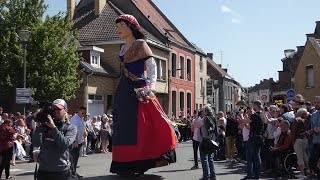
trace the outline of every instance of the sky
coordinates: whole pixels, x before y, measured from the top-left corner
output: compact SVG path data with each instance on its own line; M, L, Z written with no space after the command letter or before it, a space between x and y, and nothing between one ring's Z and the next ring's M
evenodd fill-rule
M282 71L282 64L281 59L285 57L283 51L286 49L296 49L296 46L303 46L306 42L306 34L315 32L315 21L320 20L320 14L319 10L320 4L320 0L310 0L306 1L298 0L200 0L152 0L180 31L188 40L196 44L207 53L214 53L214 61L219 64L228 69L228 73L237 81L242 85L247 87L252 86L258 83L263 79L273 78L278 81L278 71ZM66 0L46 0L49 6L46 13L50 15L56 14L60 11L66 11Z

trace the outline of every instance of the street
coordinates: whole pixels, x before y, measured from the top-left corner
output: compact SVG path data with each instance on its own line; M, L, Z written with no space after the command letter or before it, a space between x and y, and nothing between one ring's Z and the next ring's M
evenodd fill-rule
M135 179L150 180L159 180L163 179L172 180L178 179L187 180L198 180L202 175L202 169L194 170L190 170L193 164L192 142L186 142L184 143L179 143L177 146L177 154L178 162L169 166L149 170L144 177L137 178ZM79 160L79 164L80 168L77 170L80 175L83 175L85 180L112 180L133 179L126 177L120 177L110 174L109 171L111 160L111 154L94 154L87 157L81 157ZM244 175L244 164L240 163L231 164L224 161L220 162L215 162L216 173L219 180L237 180L241 179ZM13 177L13 180L32 180L35 166L35 163L25 163L23 164L18 164L11 168L11 173ZM280 179L280 176L275 178L261 178L264 179ZM200 161L198 165L201 165Z

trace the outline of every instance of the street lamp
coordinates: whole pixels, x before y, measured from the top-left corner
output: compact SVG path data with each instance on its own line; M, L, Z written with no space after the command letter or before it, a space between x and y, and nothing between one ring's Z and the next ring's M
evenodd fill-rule
M290 82L290 89L294 88L293 87L292 82L292 72L291 61L294 55L295 51L294 49L287 49L285 50L284 51L284 52L286 59L290 59L289 64L289 68Z
M27 43L30 37L31 33L31 31L25 30L19 30L18 33L18 35L20 39L20 41L22 45L24 53L23 60L24 71L23 84L23 88L26 88L26 51ZM25 113L25 103L24 105L24 115Z

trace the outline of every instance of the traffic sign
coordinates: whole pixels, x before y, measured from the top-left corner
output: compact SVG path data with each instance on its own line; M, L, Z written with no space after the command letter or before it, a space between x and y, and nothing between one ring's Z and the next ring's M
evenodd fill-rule
M286 104L291 104L292 101L293 103L294 98L287 98L286 100Z
M16 103L19 104L28 104L33 102L35 100L31 97L17 96L16 97Z
M261 101L263 101L263 102L267 101L268 97L267 95L262 95L261 97Z
M293 98L294 97L296 93L293 89L289 89L287 92L287 96L291 98Z
M28 97L33 95L34 94L32 90L29 88L16 88L16 96L18 97L23 96L27 96Z

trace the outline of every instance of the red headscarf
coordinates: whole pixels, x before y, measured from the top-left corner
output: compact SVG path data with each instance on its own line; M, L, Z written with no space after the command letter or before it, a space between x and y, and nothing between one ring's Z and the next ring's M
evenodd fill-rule
M140 30L140 26L137 20L134 16L127 14L122 14L124 15L120 15L117 19L117 20L120 19L125 20L132 24L133 25L139 30Z

